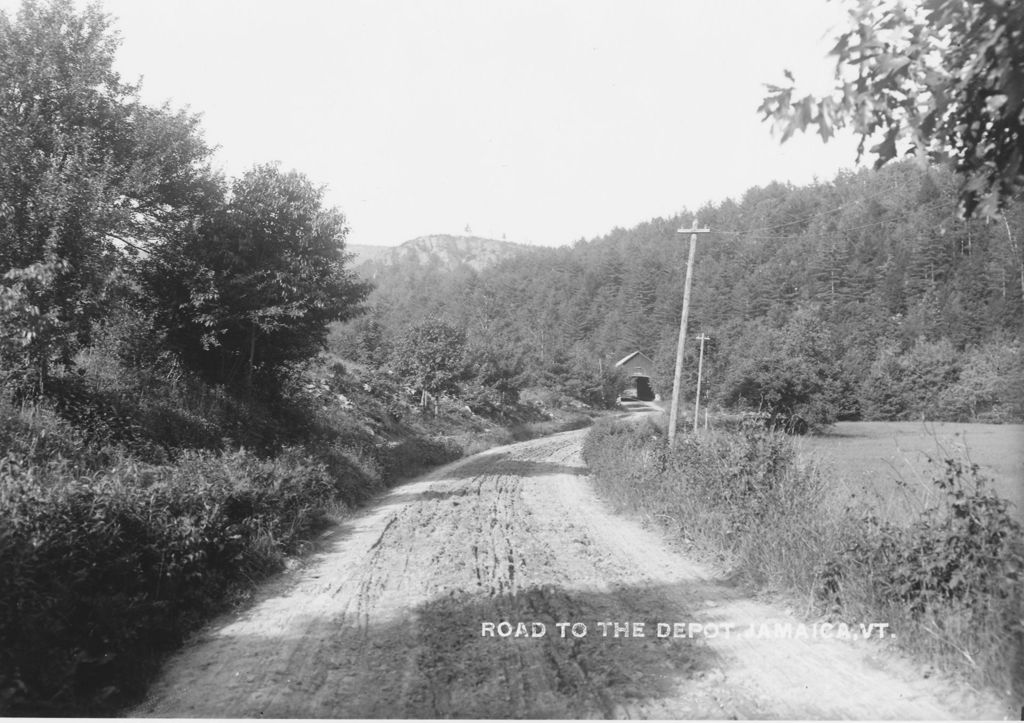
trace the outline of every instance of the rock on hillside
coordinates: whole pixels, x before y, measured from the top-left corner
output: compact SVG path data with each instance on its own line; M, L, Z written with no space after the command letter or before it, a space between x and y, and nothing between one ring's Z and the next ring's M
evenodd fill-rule
M519 244L474 236L430 235L414 239L380 253L361 255L353 268L365 278L375 278L383 272L398 267L415 267L440 271L452 271L466 267L479 270L520 253L528 247Z

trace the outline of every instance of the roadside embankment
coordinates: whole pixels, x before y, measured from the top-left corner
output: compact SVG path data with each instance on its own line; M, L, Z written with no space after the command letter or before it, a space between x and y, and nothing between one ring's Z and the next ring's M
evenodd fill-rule
M636 513L756 589L783 595L809 618L887 621L895 633L895 643L924 663L980 686L989 686L1007 696L1024 697L1024 628L1024 533L1007 505L976 466L950 458L931 480L936 492L931 505L902 521L882 520L869 503L850 496L833 474L801 456L790 438L751 425L735 432L717 431L682 435L673 449L668 448L662 424L650 417L637 422L610 420L599 422L587 435L583 456L602 495L620 509Z
M398 391L379 382L336 371L331 378L297 383L283 399L237 398L182 375L169 382L137 378L97 363L81 378L70 378L35 401L0 399L0 599L0 715L109 715L141 696L161 660L203 622L247 598L257 584L309 550L321 531L404 479L485 448L589 424L591 416L585 412L508 407L502 420L482 418L449 399L434 416L402 403Z

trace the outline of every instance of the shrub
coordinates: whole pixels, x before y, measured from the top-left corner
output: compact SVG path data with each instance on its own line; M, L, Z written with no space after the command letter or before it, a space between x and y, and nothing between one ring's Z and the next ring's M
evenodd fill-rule
M823 566L821 595L836 608L861 614L884 614L902 627L903 644L949 669L966 668L979 680L1007 688L1009 680L1024 686L1020 673L1024 646L1024 532L1008 510L1009 504L992 490L989 482L976 467L955 459L946 459L943 473L934 475L933 482L941 493L941 500L904 528L866 516L834 557Z
M1001 423L1017 421L1024 417L1024 351L1019 342L996 340L968 351L958 381L943 391L939 400L939 411L942 418L960 421L974 421L992 423Z
M781 591L810 602L817 612L850 619L888 621L898 633L898 644L940 666L966 674L973 682L994 685L1006 690L1024 683L1024 534L1008 510L1009 503L995 494L976 466L951 459L934 479L942 500L902 527L882 522L869 514L853 517L834 503L822 474L800 458L789 438L752 423L735 430L682 436L670 451L659 426L648 420L636 425L608 419L594 426L584 445L584 457L600 490L617 505L636 511L723 562L730 572L759 587Z
M180 642L185 632L222 605L231 588L278 568L284 553L295 552L322 522L324 509L337 494L337 482L298 450L287 450L274 460L261 460L246 451L229 454L188 453L173 467L153 467L129 462L99 473L71 475L58 463L45 467L27 466L8 456L0 459L0 576L5 582L0 597L0 707L13 714L57 714L108 711L111 704L138 693L157 655Z
M728 349L729 361L719 387L719 400L728 407L760 411L767 414L770 426L792 432L805 432L808 427L822 427L831 424L842 411L850 406L849 394L841 380L841 372L834 360L837 356L836 343L831 332L808 309L796 311L784 328L776 329L755 323L740 337L743 341Z
M381 449L380 455L383 477L386 483L392 483L398 479L412 476L428 468L457 460L462 456L462 449L453 442L442 439L410 438Z
M680 528L695 531L704 524L690 507L697 504L702 511L721 518L724 527L716 533L703 529L717 544L723 544L737 533L751 530L762 522L765 516L807 507L821 490L821 479L814 472L798 465L794 445L785 435L771 431L756 423L744 424L740 433L714 432L699 435L681 434L675 449L669 450L660 426L648 419L636 426L612 420L604 420L595 425L584 446L584 457L607 487L617 488L613 494L625 504L664 518L672 517Z
M962 367L961 359L948 339L934 342L918 340L912 348L900 354L896 348L884 348L871 367L861 387L860 403L866 418L884 420L902 420L920 418L943 418L941 396L958 381Z
M36 465L54 461L75 459L86 463L87 456L82 454L84 443L83 436L70 424L59 416L52 408L42 405L17 405L0 395L0 452L4 452L9 461L14 461L22 465Z

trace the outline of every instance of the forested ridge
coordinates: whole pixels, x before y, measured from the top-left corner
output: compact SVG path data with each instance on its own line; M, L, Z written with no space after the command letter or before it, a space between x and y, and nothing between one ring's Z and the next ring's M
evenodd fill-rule
M1021 331L1024 326L1024 201L1013 201L1001 220L959 220L956 207L957 182L948 171L907 161L872 171L845 172L830 181L801 186L778 183L749 189L742 197L662 218L555 249L536 249L477 272L465 267L441 277L419 267L399 266L378 277L368 313L335 335L338 350L385 366L395 343L425 319L439 319L465 333L468 346L501 363L503 376L516 386L548 381L586 397L615 361L638 348L654 358L658 370L654 388L668 396L677 340L688 235L677 233L695 217L713 232L698 241L689 331L708 334L704 387L708 401L721 407L780 408L823 423L838 419L938 419L1001 422L1022 419L1024 392ZM694 393L697 344L688 342L684 395Z

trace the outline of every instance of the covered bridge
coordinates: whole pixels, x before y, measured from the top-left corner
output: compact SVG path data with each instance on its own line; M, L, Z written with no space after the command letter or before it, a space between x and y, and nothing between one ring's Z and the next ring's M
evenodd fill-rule
M623 371L629 381L630 385L635 387L637 400L652 401L655 397L650 382L653 371L654 364L651 358L639 351L635 351L617 362L615 366Z

